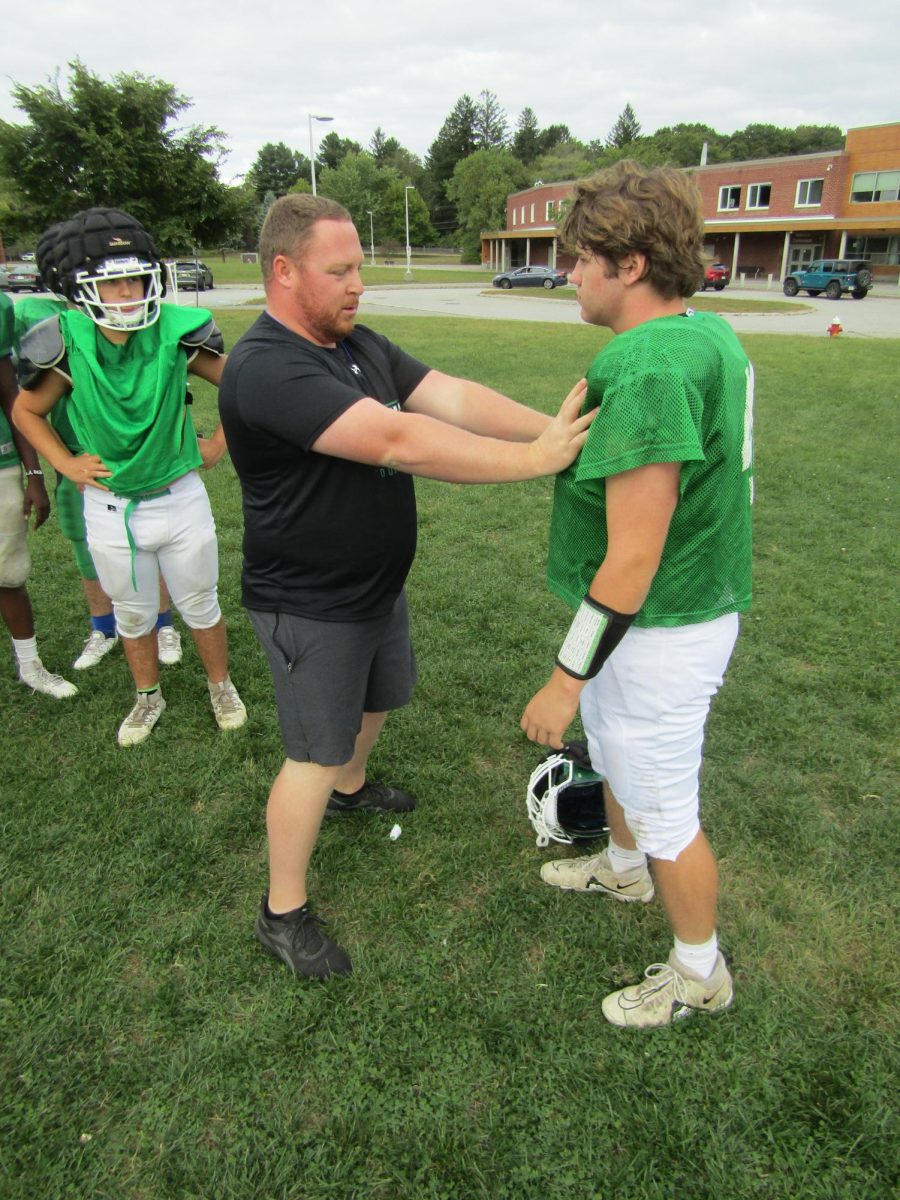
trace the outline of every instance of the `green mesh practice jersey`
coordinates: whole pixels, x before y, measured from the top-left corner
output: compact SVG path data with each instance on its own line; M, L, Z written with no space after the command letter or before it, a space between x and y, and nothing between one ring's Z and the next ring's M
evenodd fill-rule
M551 590L575 608L588 590L607 550L605 478L645 464L681 462L679 501L674 512L658 572L634 624L641 626L673 626L701 622L749 607L751 596L751 531L753 370L734 332L721 317L689 310L688 314L653 319L615 337L590 366L585 410L600 406L579 459L556 479L547 576Z
M207 310L163 304L156 324L131 333L124 345L115 344L104 337L92 320L78 311L68 310L59 316L72 382L72 391L68 401L68 415L78 444L99 457L113 473L105 482L112 492L127 497L159 489L202 464L194 428L185 406L187 355L180 339L211 318Z

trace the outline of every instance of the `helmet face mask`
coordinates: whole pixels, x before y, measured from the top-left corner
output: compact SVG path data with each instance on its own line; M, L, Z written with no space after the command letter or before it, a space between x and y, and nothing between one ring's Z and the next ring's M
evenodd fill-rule
M146 328L155 323L159 316L159 305L162 293L161 270L159 263L134 256L108 258L93 267L75 271L71 299L80 310L98 325L111 330L130 331ZM100 293L101 284L126 279L139 278L143 286L143 298L114 301L102 299Z
M536 842L539 847L546 847L551 840L564 844L596 838L608 832L602 790L602 777L591 768L586 743L574 742L546 756L533 772L529 781L526 801L529 818L537 835Z

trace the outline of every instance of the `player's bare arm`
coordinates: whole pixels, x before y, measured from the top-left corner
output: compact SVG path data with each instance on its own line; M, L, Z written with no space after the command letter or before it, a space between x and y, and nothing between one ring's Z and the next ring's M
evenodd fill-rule
M91 486L105 489L104 479L112 474L98 456L90 454L72 455L62 442L46 418L69 388L68 382L55 372L48 371L41 378L35 388L19 391L13 409L13 422L35 449L58 471L80 487Z
M359 401L333 422L312 447L316 452L450 482L510 482L554 474L568 466L580 451L595 413L579 416L586 386L582 380L571 391L557 413L538 438L528 442L515 442L477 435L421 413L397 412L368 397Z
M50 503L38 457L34 449L15 425L12 418L12 411L18 388L11 358L7 356L0 360L0 407L10 426L11 435L22 466L26 472L26 480L23 492L23 515L27 523L33 511L35 529L39 528L50 516Z
M188 365L188 372L218 387L227 357L201 348ZM201 455L203 469L208 470L214 468L228 450L223 427L220 421L213 434L207 438L198 434L198 445Z
M590 586L589 595L597 604L621 614L636 614L644 602L659 566L673 512L678 499L680 463L649 464L608 478L606 482L608 551ZM546 685L535 694L524 710L519 726L532 741L559 749L564 744L565 734L577 711L581 691L588 679L578 679L557 665Z

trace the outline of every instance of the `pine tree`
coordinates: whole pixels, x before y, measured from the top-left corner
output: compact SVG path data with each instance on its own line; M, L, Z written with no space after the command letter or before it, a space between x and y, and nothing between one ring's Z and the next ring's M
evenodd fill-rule
M475 116L473 127L477 148L501 148L507 145L508 137L507 115L495 94L485 88L479 95L479 99L475 107Z
M606 138L606 146L610 148L621 148L627 146L639 136L641 129L640 124L630 103L626 103L625 107L619 116Z

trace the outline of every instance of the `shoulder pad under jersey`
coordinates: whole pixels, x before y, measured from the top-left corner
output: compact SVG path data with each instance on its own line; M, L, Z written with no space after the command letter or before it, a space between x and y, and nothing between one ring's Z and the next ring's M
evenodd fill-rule
M71 382L65 345L58 316L52 316L34 325L22 335L18 349L17 374L21 388L29 388L35 385L43 372L54 369Z
M220 356L224 354L224 338L214 320L210 318L207 322L186 334L180 340L182 345L189 351L203 349Z

